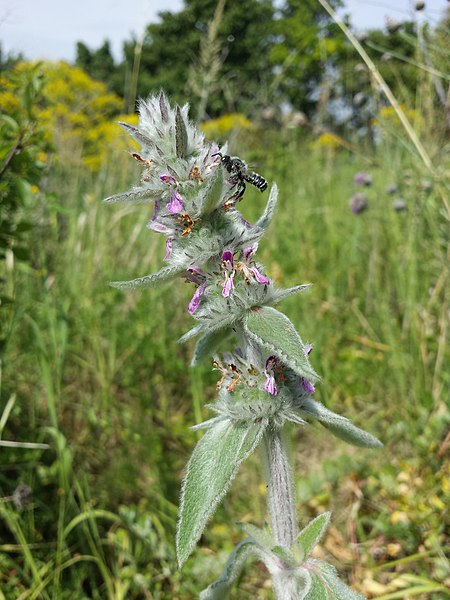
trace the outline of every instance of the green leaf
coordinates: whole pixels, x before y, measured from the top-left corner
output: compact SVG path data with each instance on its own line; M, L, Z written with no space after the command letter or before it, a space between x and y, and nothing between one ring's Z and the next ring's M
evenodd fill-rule
M176 154L178 158L185 158L187 154L187 148L188 140L186 126L179 106L177 106L175 116L175 127L176 149Z
M174 267L169 266L160 270L159 272L134 279L126 281L117 281L109 282L109 286L122 290L157 287L157 285L170 280L177 276L180 273L186 269L180 266Z
M200 600L225 600L228 596L228 594L233 583L237 578L242 570L243 564L248 556L255 553L256 545L252 540L245 540L239 544L230 556L226 564L220 577L200 593Z
M125 192L116 194L112 196L105 198L102 202L109 203L132 202L139 203L150 202L153 198L157 197L161 193L154 190L150 190L145 188L132 188L134 189Z
M293 569L297 567L297 562L295 558L288 549L287 547L277 545L272 548L273 555L281 559L286 566L290 569Z
M304 560L311 552L323 535L329 523L331 515L330 511L320 515L310 522L299 534L297 538L297 542L302 552L302 560Z
M186 476L183 483L177 532L177 554L180 567L187 560L202 533L207 521L219 504L237 473L240 465L254 450L258 444L264 432L264 425L245 422L233 422L227 419L220 422L210 428L196 446L187 466Z
M256 307L249 312L246 318L245 323L246 330L250 338L255 342L263 346L268 352L277 356L286 364L297 373L312 382L317 381L319 377L312 368L306 355L305 346L290 320L284 314L269 306L264 306L260 307Z
M20 127L17 121L11 117L5 114L1 114L0 117L0 121L2 121L7 124L12 131L18 132L20 128Z
M314 583L310 591L305 600L364 600L364 596L354 591L339 579L336 569L331 565L323 561L315 560L310 560L308 563L310 572L314 573L313 580Z
M365 431L357 427L348 419L331 411L320 403L310 398L304 401L300 412L305 415L316 419L327 429L337 437L355 446L370 448L378 448L384 446L376 437Z
M221 201L222 197L223 183L223 169L218 168L213 175L209 181L205 190L204 194L202 194L203 198L203 203L202 214L206 214L214 210L218 206Z
M193 357L191 362L191 366L196 366L204 359L213 355L220 344L228 338L230 331L226 330L220 330L207 333L198 340L195 347Z
M248 536L252 538L263 548L270 550L274 546L274 542L273 538L271 534L268 530L259 528L252 524L248 523L240 523L239 526Z
M276 184L273 184L270 191L269 198L266 205L264 212L254 225L254 227L263 230L267 228L271 221L273 217L275 210L277 202L278 196L278 188Z

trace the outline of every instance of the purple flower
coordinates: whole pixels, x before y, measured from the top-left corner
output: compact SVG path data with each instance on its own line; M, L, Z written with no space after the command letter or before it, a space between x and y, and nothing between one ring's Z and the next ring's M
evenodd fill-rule
M199 267L195 266L190 266L186 271L186 281L192 282L198 285L202 284L206 279L206 275L203 270Z
M178 214L182 212L184 208L183 199L181 195L178 190L178 183L172 175L168 174L164 174L159 177L162 182L171 186L170 192L169 201L167 205L167 211L172 214Z
M166 252L164 258L165 262L166 260L167 262L170 257L172 250L172 246L173 238L169 237L168 237L166 241Z
M372 182L372 177L367 173L363 171L359 171L361 172L356 173L354 177L354 183L358 185L364 185L368 187L371 186Z
M147 224L147 228L155 231L159 233L168 234L170 235L174 233L174 230L163 224L158 222L159 203L155 200L154 206L154 210L152 218Z
M172 175L168 174L164 174L160 176L160 180L164 183L171 185L177 185L177 181L176 180Z
M229 250L225 250L222 254L222 264L225 269L232 269L234 266L234 262L233 253Z
M195 313L197 310L199 306L206 287L206 281L205 281L196 289L194 294L188 306L188 311L191 315Z
M226 272L226 276L224 284L223 283L222 296L226 298L230 296L231 291L234 287L234 281L235 271L233 270L230 274Z
M266 285L270 283L270 280L265 276L260 273L256 267L250 267L249 271L250 270L253 273L255 278L258 283Z
M356 193L351 197L349 205L351 210L355 214L359 214L363 212L367 208L368 204L367 199L365 195L361 193Z
M255 243L248 247L243 250L243 256L245 261L247 261L251 260L253 256L256 252L258 247L258 242L255 242Z
M171 188L170 193L170 199L167 205L167 209L169 213L173 214L177 214L182 212L184 208L183 199L177 188Z
M277 357L273 356L270 356L266 359L264 372L266 379L263 387L265 391L274 396L277 395L277 388L275 378L275 368L279 362Z
M313 384L303 377L301 377L299 382L305 393L309 394L313 394L315 392L315 388Z
M229 250L225 250L222 254L222 267L225 272L225 280L223 285L222 294L225 298L229 297L231 291L234 287L234 278L235 274L233 253Z
M313 349L312 345L311 344L307 344L304 348L304 354L307 356L309 356L311 353Z
M147 224L147 228L148 228L155 231L159 233L169 234L173 234L173 229L170 228L163 224L159 223L153 219L151 219Z

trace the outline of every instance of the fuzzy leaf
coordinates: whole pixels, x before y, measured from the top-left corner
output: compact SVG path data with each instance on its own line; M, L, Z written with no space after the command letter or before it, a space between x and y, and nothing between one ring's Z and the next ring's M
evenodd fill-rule
M204 335L197 341L191 363L191 366L196 366L204 359L212 356L220 344L227 339L229 332L226 330L221 330L208 333Z
M274 545L274 541L272 536L269 531L265 529L261 529L249 523L240 523L239 526L248 536L252 538L263 548L270 550Z
M219 204L221 202L223 186L223 169L218 168L212 176L207 186L203 195L203 201L202 214L206 214L214 210Z
M125 122L119 122L119 125L126 130L129 135L144 147L148 148L154 147L154 142L140 131L138 128Z
M200 593L200 600L225 600L228 596L230 589L232 585L239 575L242 569L244 562L248 556L255 553L256 544L251 540L245 540L238 545L230 556L226 564L220 577Z
M299 545L302 552L302 560L304 560L311 552L323 535L329 523L331 515L330 511L320 515L311 521L299 534L297 538L297 544Z
M302 405L300 412L307 416L313 417L318 420L321 424L337 437L353 445L368 448L378 448L384 446L376 437L365 431L357 427L348 419L331 411L320 403L308 397Z
M287 547L277 545L272 548L272 552L274 556L276 556L281 559L282 563L290 569L296 568L297 562L295 558L288 549Z
M311 284L302 284L290 288L284 289L276 289L272 295L272 303L275 304L279 302L285 298L292 295L306 291L311 287Z
M175 277L180 273L185 270L184 267L176 266L178 267L169 267L162 268L159 272L134 279L126 281L117 281L109 282L109 285L117 289L123 290L154 287Z
M178 343L182 344L195 337L203 331L203 326L201 325L197 325L184 334L178 339Z
M306 600L311 589L312 581L311 575L304 567L299 567L294 569L287 568L280 571L272 576L273 586L277 600Z
M167 101L165 95L161 92L158 99L159 101L160 112L163 122L167 123L169 120L169 112Z
M262 346L270 353L276 355L292 369L298 374L313 382L318 380L318 376L312 368L306 355L305 347L301 339L290 320L282 313L269 306L261 306L249 311L245 323L246 331L251 339Z
M113 195L104 199L103 202L108 203L132 202L139 203L149 202L153 199L162 193L150 190L143 188L135 188L129 191Z
M202 533L207 521L221 501L238 471L240 464L251 454L258 444L264 431L264 425L241 422L234 423L227 419L219 422L208 430L196 446L187 466L186 476L183 483L177 532L177 555L180 566L186 561Z
M305 600L365 600L363 595L354 591L339 579L336 569L331 565L323 561L315 560L310 560L308 564L310 572L314 573L312 580L312 586Z
M176 154L178 158L185 158L187 154L187 146L188 140L186 126L179 106L176 107L175 122L175 127L176 149Z
M266 205L264 212L254 225L254 227L264 231L268 226L272 220L277 202L278 196L278 188L276 184L273 184L270 191L269 198Z

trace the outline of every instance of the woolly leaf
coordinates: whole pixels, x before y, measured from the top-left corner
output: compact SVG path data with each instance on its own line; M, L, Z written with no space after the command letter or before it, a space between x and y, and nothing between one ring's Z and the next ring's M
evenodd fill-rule
M308 556L323 535L329 523L331 515L330 511L320 515L310 522L299 534L297 538L297 543L300 547L302 554L302 560Z
M180 566L186 561L202 533L207 521L219 504L237 473L240 465L253 451L258 444L264 431L264 425L242 422L234 423L227 419L219 422L209 429L196 446L187 466L186 476L183 483L177 532L177 555Z
M207 333L198 340L194 350L191 366L196 366L204 359L213 355L218 347L229 335L229 331L220 330Z
M231 586L237 578L242 570L243 564L247 557L255 553L256 545L252 540L245 540L238 545L230 556L226 564L220 577L200 593L200 600L225 600L228 596Z
M312 368L306 355L305 347L301 339L290 320L282 313L269 306L264 306L260 307L256 307L248 312L245 323L246 330L250 338L255 342L261 345L270 353L276 355L293 370L298 374L310 381L318 381L318 376Z
M353 445L368 448L376 448L384 446L376 437L365 431L357 427L348 419L331 411L320 403L308 397L303 403L301 409L301 413L316 419L326 428L337 437Z
M274 546L274 541L272 536L268 530L258 528L252 524L248 523L240 523L239 526L247 535L255 540L260 546L269 550Z
M182 336L178 339L178 343L182 344L195 337L203 331L203 327L202 325L198 325L193 328L192 328Z
M313 573L312 580L312 586L305 600L365 600L363 595L354 591L339 579L336 569L331 565L323 561L315 560L309 560L308 567L311 573Z
M273 184L270 191L269 198L266 205L264 212L254 225L255 228L259 229L264 231L268 226L272 220L277 202L278 196L278 188L276 184Z
M212 176L209 181L205 190L203 194L203 204L202 213L206 214L214 210L218 206L221 201L222 197L223 183L223 169L218 168Z
M165 95L161 92L158 99L159 100L159 104L161 117L163 122L167 123L169 120L169 109Z
M312 581L311 575L304 567L298 567L296 568L287 568L279 570L276 574L272 574L273 586L277 600L306 600L311 589Z
M142 203L150 201L161 194L161 192L154 191L144 188L135 188L130 191L113 195L104 199L103 202L107 203L128 202Z
M311 286L311 284L304 284L300 285L285 289L278 289L273 291L271 299L271 303L275 304L279 302L288 296L303 292L308 290Z
M129 135L144 147L153 147L155 142L145 135L136 127L127 123L123 122L119 122L119 125L126 130Z
M279 557L284 565L290 569L296 568L297 562L295 558L288 549L287 547L277 545L272 548L272 552L275 556Z
M177 106L175 116L175 132L176 150L176 154L178 158L185 158L187 154L187 149L188 139L186 127L181 111L179 106Z
M180 273L185 270L184 267L176 266L177 267L169 266L160 270L159 272L134 279L126 281L117 281L109 282L109 285L117 289L123 290L154 287L175 277Z

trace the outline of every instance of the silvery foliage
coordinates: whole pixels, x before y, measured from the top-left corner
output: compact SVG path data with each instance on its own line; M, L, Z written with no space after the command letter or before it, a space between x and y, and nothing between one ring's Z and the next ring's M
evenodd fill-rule
M166 265L157 272L127 281L112 282L111 286L125 290L155 286L177 278L193 283L193 296L187 310L198 323L180 338L181 343L198 335L192 366L211 356L220 375L217 401L209 406L215 416L194 428L207 430L196 446L188 463L182 488L177 535L177 554L180 567L191 554L209 519L228 490L242 463L259 445L280 432L287 421L303 426L316 422L347 442L369 448L382 445L376 438L353 425L349 420L330 411L312 397L319 378L308 360L312 347L303 341L288 318L273 306L289 295L304 292L310 286L302 285L283 290L277 287L254 257L258 244L274 215L278 194L276 184L272 185L265 209L255 224L248 223L238 211L233 196L237 183L221 166L220 158L227 150L209 143L188 119L188 105L172 108L163 93L140 102L138 127L121 124L141 146L140 152L131 155L144 166L140 186L106 199L108 203L153 201L153 215L147 227L166 236ZM311 550L323 534L330 518L328 514L316 518L297 536L294 530L289 537L297 541L290 547L276 539L277 527L272 523L272 533L248 526L244 529L250 537L240 544L230 558L221 577L202 593L202 599L225 598L245 559L252 555L263 561L271 574L277 597L284 600L333 598L344 599L361 598L339 580L333 567L310 557ZM278 512L271 507L272 521ZM288 464L284 472L290 474Z

